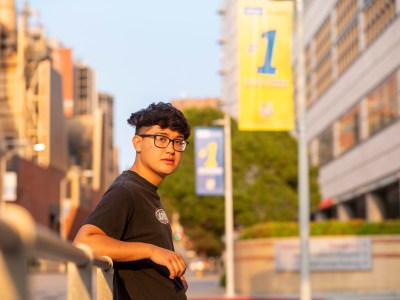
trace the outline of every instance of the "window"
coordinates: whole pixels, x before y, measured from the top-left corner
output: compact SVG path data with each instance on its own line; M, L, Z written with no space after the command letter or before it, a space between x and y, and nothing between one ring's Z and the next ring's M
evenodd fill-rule
M332 45L331 22L330 16L328 17L319 29L314 38L315 48L315 89L316 97L319 97L332 83L332 58L331 51Z
M357 0L340 0L336 7L336 26L337 36L338 36L336 45L337 59L337 65L338 75L344 72L351 63L355 61L358 56L359 52L359 28L357 16L358 13Z
M390 79L385 82L374 91L367 97L368 117L368 126L369 134L371 135L377 132L391 123L396 120L398 112L397 101L397 96L396 77L394 74Z
M369 0L364 0L363 16L365 25L364 30L365 41L367 46L382 32L383 32L387 25L394 19L396 15L395 6L395 0L377 0L373 1Z
M358 30L358 23L354 22L348 29L340 38L337 43L336 50L337 48L337 59L338 73L339 75L345 71L349 65L355 61L359 54Z
M360 137L359 133L360 115L360 110L359 106L357 106L354 108L339 120L339 138L340 152L343 153L354 145L358 142Z
M323 132L319 138L319 161L321 165L325 164L332 160L333 158L333 129L334 128L330 127L328 129Z
M342 33L346 31L346 30L352 22L356 19L358 11L357 8L357 0L340 0L337 5L336 8L336 28L338 35L341 35Z
M315 57L317 62L321 61L326 55L330 51L332 44L331 28L330 25L331 21L330 17L328 17L321 26L315 36Z
M311 45L306 46L305 57L305 64L306 84L306 103L307 107L311 105L314 100L312 92L313 88L312 83L312 78L313 74L311 59Z
M315 70L316 83L315 86L316 92L316 96L318 97L325 92L327 88L331 85L333 81L332 70L332 56L330 52L324 59L320 61Z

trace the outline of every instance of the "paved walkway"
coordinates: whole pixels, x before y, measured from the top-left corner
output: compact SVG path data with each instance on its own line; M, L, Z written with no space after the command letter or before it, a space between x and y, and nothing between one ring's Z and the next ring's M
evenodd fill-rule
M29 276L29 295L28 299L35 300L62 300L67 299L67 278L66 274L60 273L36 273Z
M34 274L29 276L30 288L29 299L34 300L65 300L67 293L67 278L66 274L58 273L42 273L40 274ZM219 276L215 275L206 275L200 278L196 277L190 273L186 275L189 284L189 288L187 294L189 300L220 300L224 299L225 290L219 286ZM389 291L385 292L379 292L359 293L353 292L331 293L319 294L313 295L313 300L400 300L400 291ZM238 295L233 300L299 300L298 295Z
M29 281L30 285L29 292L29 299L34 300L62 300L66 299L67 289L67 278L66 274L60 273L37 273L29 276ZM189 273L186 277L189 283L189 287L187 294L189 299L203 299L213 297L219 297L223 298L225 291L222 287L219 286L219 276L215 275L209 275L199 278L195 277L194 275Z
M225 289L219 285L219 279L220 279L218 275L206 275L199 278L194 276L190 272L185 276L188 282L189 287L187 291L187 295L190 300L210 298L210 297L218 299L222 299L225 293Z

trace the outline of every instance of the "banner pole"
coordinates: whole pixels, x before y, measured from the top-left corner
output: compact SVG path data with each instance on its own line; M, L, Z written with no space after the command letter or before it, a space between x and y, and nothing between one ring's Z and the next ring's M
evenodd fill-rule
M301 276L300 285L301 300L310 300L311 296L310 279L309 254L309 171L307 151L307 139L305 115L306 114L305 101L305 72L304 49L303 14L303 0L296 0L296 7L297 57L297 99L298 137L298 184L299 206L301 256L300 269Z
M233 216L233 203L232 180L232 165L231 142L231 124L229 115L225 111L224 120L224 145L225 167L225 248L226 246L225 252L226 258L225 256L226 269L225 267L226 275L226 298L233 298L235 295L235 285L234 281L235 277L234 270L234 255Z

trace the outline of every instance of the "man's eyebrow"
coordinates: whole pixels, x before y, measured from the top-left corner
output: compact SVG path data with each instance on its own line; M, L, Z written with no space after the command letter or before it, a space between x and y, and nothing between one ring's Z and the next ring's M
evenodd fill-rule
M159 132L151 133L155 135L160 135L167 136L168 134L164 132L160 131Z
M169 137L168 134L168 133L162 131L154 133L156 135L160 135L164 136ZM179 134L175 139L180 139L184 140L184 136L183 134Z

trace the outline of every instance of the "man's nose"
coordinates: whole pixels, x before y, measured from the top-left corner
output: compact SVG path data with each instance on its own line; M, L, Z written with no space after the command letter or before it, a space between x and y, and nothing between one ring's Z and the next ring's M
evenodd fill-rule
M170 144L168 144L166 149L168 153L169 152L174 153L175 151L174 147L174 143L171 139L169 143Z

